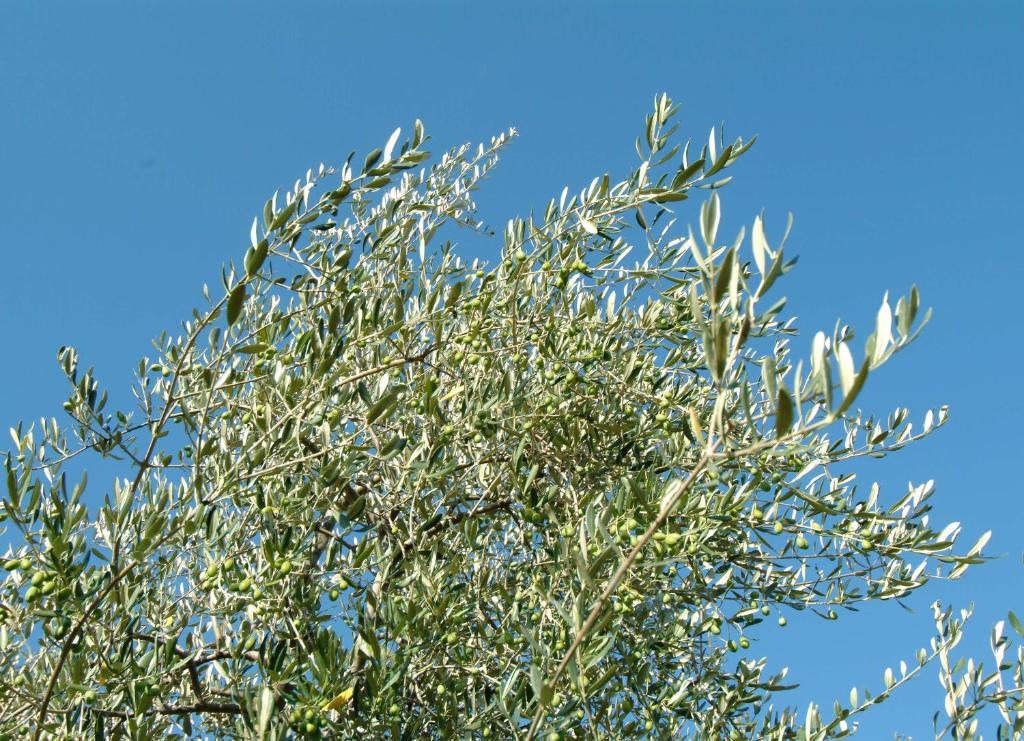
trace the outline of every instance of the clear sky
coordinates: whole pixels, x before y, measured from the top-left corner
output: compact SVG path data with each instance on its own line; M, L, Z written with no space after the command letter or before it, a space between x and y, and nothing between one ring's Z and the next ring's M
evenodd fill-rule
M1015 379L1022 359L1019 288L1024 161L1019 138L1024 110L1024 3L906 2L789 3L721 2L278 2L0 2L0 308L6 326L0 370L0 424L58 414L65 391L53 357L59 344L73 344L123 400L133 368L159 330L176 328L227 258L241 258L252 217L270 194L318 164L381 145L395 127L422 118L438 149L517 126L522 134L479 197L483 215L498 226L568 186L576 190L606 170L622 176L633 161L632 143L656 94L664 90L682 104L684 126L698 141L724 120L726 136L759 134L759 142L733 171L734 182L723 191L723 234L750 223L762 206L776 235L791 209L796 220L789 248L801 261L783 286L808 336L842 318L868 331L884 291L903 292L915 281L936 315L917 346L889 364L860 402L880 412L905 404L920 418L928 408L949 403L952 422L929 441L860 470L896 497L909 481L937 480L936 520L962 520L967 540L993 528L990 552L1004 556L953 585L934 583L909 602L913 613L889 603L827 624L801 615L758 645L802 685L793 702L845 697L852 683L878 690L885 666L909 658L932 634L928 605L937 598L979 607L967 648L985 654L989 625L1011 607L1024 614L1020 462L1022 401ZM941 708L941 691L931 672L865 721L863 738L930 737L931 714Z

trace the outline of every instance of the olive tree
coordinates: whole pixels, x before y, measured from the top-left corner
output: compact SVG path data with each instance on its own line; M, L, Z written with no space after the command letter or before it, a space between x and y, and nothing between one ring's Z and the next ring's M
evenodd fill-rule
M1005 681L949 658L964 619L937 608L938 635L875 694L856 690L831 710L786 708L775 696L787 685L757 652L757 639L803 609L835 621L866 600L899 600L934 579L954 578L982 558L981 543L958 550L956 525L939 529L928 521L932 483L889 494L858 483L851 462L888 455L946 423L946 409L930 410L917 425L906 408L871 416L854 405L868 377L911 342L926 318L915 289L895 302L883 298L873 333L859 344L849 326L814 335L809 358L795 358L789 343L797 331L776 288L793 264L760 215L738 235L720 235L720 189L752 142L712 135L699 147L676 141L675 104L660 95L636 144L637 167L620 181L601 174L575 195L566 189L539 214L510 220L485 261L461 256L459 243L495 235L475 214L475 193L516 131L449 150L428 167L423 126L337 168L321 166L266 202L239 265L230 264L178 332L161 334L136 370L133 408L117 409L72 348L57 353L70 387L65 420L15 426L5 468L6 569L0 647L0 731L42 737L207 735L234 737L697 737L834 738L853 732L857 714L884 699L936 657L948 690L948 733L966 735L981 705L996 703L1011 728L1021 672ZM83 461L91 454L110 460L122 474L88 494ZM700 195L696 233L677 218ZM1006 670L1007 639L999 632L997 663Z

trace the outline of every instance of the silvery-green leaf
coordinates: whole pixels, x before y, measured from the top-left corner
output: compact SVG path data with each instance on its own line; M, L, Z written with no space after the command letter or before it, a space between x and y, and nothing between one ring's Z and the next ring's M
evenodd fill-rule
M886 294L876 316L876 325L874 351L874 364L878 364L884 357L892 340L892 313L888 301L888 295Z
M763 218L760 214L755 218L751 237L753 254L754 260L760 274L764 277L766 268L766 256L771 256L764 230Z
M584 230L587 234L595 235L598 233L598 229L596 225L592 222L581 215L578 217L580 225Z
M709 249L713 249L717 234L720 217L719 198L717 193L712 193L711 197L702 204L701 213L701 234L705 244Z
M395 129L389 138L383 151L382 163L387 163L391 161L394 148L401 133L401 127Z

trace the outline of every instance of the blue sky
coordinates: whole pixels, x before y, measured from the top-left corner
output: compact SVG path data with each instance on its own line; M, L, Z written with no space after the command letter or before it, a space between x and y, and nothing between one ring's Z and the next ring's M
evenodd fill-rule
M267 196L320 162L340 163L350 151L378 147L395 127L423 119L437 147L484 138L514 124L522 134L479 197L483 215L496 225L606 171L623 175L633 161L632 143L656 93L665 91L682 104L684 128L698 140L724 120L726 135L760 135L723 194L723 232L736 231L765 207L770 231L778 235L790 209L796 217L789 248L801 261L783 287L808 336L841 318L868 330L884 291L903 293L915 281L936 315L918 344L887 367L861 402L880 413L904 404L917 414L943 403L951 405L951 424L926 443L860 470L895 497L909 481L937 480L936 520L961 520L968 539L993 528L990 553L1005 555L956 584L933 584L910 602L912 614L892 603L828 624L801 617L760 645L802 685L793 701L845 698L851 683L879 688L884 667L910 655L932 635L928 606L936 598L979 607L968 648L984 653L989 625L1012 607L1024 613L1020 487L1012 466L1019 460L1021 400L1014 378L1021 361L1019 287L1024 158L1017 140L1024 111L1024 7L1018 3L738 3L601 2L515 3L11 2L3 0L0 30L0 309L7 325L0 374L0 425L58 413L64 392L53 356L58 345L75 344L106 386L126 393L132 369L158 331L177 327L226 259L241 257L252 218ZM930 673L865 721L863 738L930 737L931 713L941 707L941 690Z

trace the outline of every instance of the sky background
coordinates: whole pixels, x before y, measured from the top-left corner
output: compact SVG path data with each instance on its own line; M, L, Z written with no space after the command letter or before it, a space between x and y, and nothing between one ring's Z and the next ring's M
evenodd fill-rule
M1002 556L954 584L932 583L910 601L912 613L888 603L830 624L802 614L755 645L803 686L789 697L796 704L845 698L852 684L879 689L884 668L907 658L933 634L928 604L937 599L978 606L966 648L987 657L988 627L1011 607L1024 614L1019 460L1022 402L1016 374L1021 361L1019 286L1024 159L1018 139L1024 107L1024 4L1014 2L790 3L594 2L501 3L17 2L0 1L0 312L6 325L0 369L0 426L59 413L65 390L54 359L58 345L73 344L115 397L125 400L133 368L161 329L177 329L226 259L241 259L250 223L266 198L320 163L341 163L350 151L380 146L394 128L422 118L437 150L516 126L521 134L478 197L482 215L498 227L568 187L576 191L605 170L622 177L635 162L633 143L656 94L665 91L682 105L683 132L699 141L724 120L726 136L759 134L758 144L730 171L735 180L723 192L723 234L734 233L764 207L773 242L792 210L796 222L787 250L801 261L781 287L808 337L841 319L869 332L883 292L904 293L915 281L935 316L917 345L886 366L858 403L884 414L897 405L907 405L919 421L927 409L949 403L952 421L932 439L858 470L894 498L912 481L936 480L935 521L961 520L966 543L992 528L991 554ZM863 721L861 738L931 737L931 714L941 707L941 690L931 671ZM497 255L498 240L474 255ZM696 223L697 201L683 216Z

